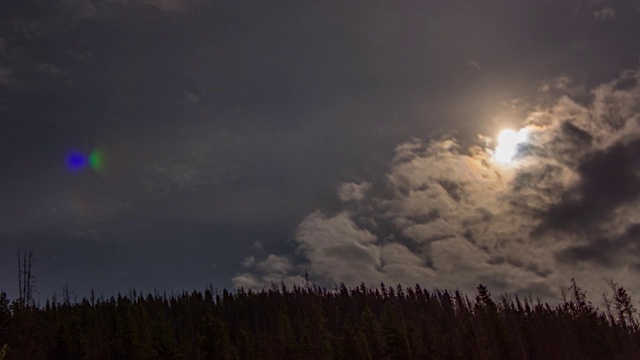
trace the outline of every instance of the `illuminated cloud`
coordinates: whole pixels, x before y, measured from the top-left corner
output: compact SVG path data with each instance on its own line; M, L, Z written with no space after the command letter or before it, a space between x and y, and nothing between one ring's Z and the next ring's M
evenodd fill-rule
M257 264L256 267L260 270L266 273L278 273L285 274L294 268L293 267L288 259L284 257L271 254L265 259Z
M303 256L304 261L290 268L289 276L306 268L312 276L326 285L344 281L347 285L386 283L419 283L426 286L455 287L471 292L478 283L489 284L498 291L534 292L550 300L568 278L575 277L593 291L599 291L607 284L601 279L612 278L635 286L633 275L640 271L634 239L638 232L640 213L640 91L637 71L623 73L618 79L592 89L593 102L583 106L564 96L550 107L531 113L524 123L525 131L502 134L497 150L477 145L463 147L454 137L427 142L417 139L398 145L383 184L384 193L359 191L361 185L346 183L339 188L338 195L343 201L357 199L361 205L332 215L319 211L310 214L298 226L295 237L296 253ZM512 166L505 167L493 159L502 156L513 160ZM366 190L376 185L366 183Z
M367 192L371 187L371 183L364 182L359 184L355 183L343 183L338 189L338 196L341 201L358 201L363 200Z

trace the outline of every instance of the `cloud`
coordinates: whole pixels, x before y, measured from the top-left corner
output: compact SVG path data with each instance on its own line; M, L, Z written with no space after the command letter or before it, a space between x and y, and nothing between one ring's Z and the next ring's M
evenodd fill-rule
M597 237L585 244L578 244L560 251L557 255L558 261L585 262L594 262L600 265L608 267L616 266L623 259L622 263L628 264L640 271L640 248L637 243L637 239L640 238L640 224L633 224L626 229L623 234L611 238L601 237Z
M109 0L112 2L116 2L124 4L141 4L152 7L163 12L172 13L184 13L199 7L205 4L207 2L204 0Z
M62 75L66 73L58 67L52 64L48 63L43 63L38 66L38 71L56 77L57 77Z
M257 264L256 268L266 273L272 273L285 274L294 268L288 259L282 256L271 254L265 259Z
M302 253L309 262L310 270L330 283L338 283L342 281L351 283L363 281L367 283L376 283L380 280L379 269L381 265L380 248L376 244L376 236L368 231L357 227L348 213L344 212L330 218L319 212L315 212L307 217L298 227L296 234L296 239L299 244L298 251Z
M253 289L259 290L260 289L269 288L273 286L278 286L282 283L288 286L298 285L303 284L304 278L299 275L294 275L290 276L279 273L271 273L258 275L254 272L244 272L238 274L231 279L232 285L238 288Z
M567 231L589 231L607 221L611 216L615 216L615 211L624 205L637 202L640 192L640 138L629 142L617 143L610 148L592 154L578 166L577 172L581 180L574 188L567 189L562 196L562 201L551 206L545 214L544 222L540 226Z
M188 92L183 95L183 103L194 106L198 105L201 101L201 97L197 94L190 92Z
M355 183L345 183L341 184L339 188L337 193L340 200L345 202L350 201L358 201L363 200L367 192L371 187L371 183L364 182L359 184Z
M476 60L472 59L467 59L467 65L468 65L477 69L480 70L481 68L479 64Z
M606 7L599 10L593 12L593 15L596 20L603 21L611 21L615 20L616 13L614 9L610 7Z
M43 39L55 39L60 36L68 34L77 29L79 25L98 16L98 11L91 1L86 0L63 0L52 2L49 13L45 14L36 15L32 18L12 18L7 21L15 38L17 36L28 41L35 41Z
M357 226L346 212L329 217L319 212L315 212L307 217L300 225L297 230L298 251L304 254L308 262L295 267L286 258L271 254L254 267L262 274L258 276L248 273L238 274L232 281L237 286L253 287L268 286L272 280L282 278L299 284L302 278L293 274L308 270L311 274L321 276L323 283L332 285L342 282L353 285L363 283L376 287L380 282L399 283L410 285L433 277L433 270L427 267L422 257L413 253L404 245L397 243L377 244L376 236L368 231Z
M13 83L12 74L12 70L8 68L4 67L0 65L0 85L4 85L5 86L9 85Z
M543 92L556 92L556 94L560 96L565 95L574 98L584 97L588 95L588 92L583 84L575 83L574 80L567 75L563 74L549 81L545 81L539 90Z
M77 29L79 25L103 17L120 17L126 12L130 12L132 7L137 6L144 10L156 10L168 14L183 14L207 4L207 0L108 0L104 1L86 0L58 0L50 2L47 13L33 15L33 17L23 18L12 18L8 20L11 30L24 39L31 41L65 35ZM120 5L121 9L117 9L114 5ZM122 5L127 7L122 9Z
M191 140L183 144L166 145L172 152L167 152L162 156L158 154L157 159L148 164L144 169L144 177L145 191L153 197L163 197L169 194L178 193L182 191L220 182L234 177L234 164L227 159L222 159L219 154L224 150L220 150L225 144L225 133L214 135L208 140Z
M94 3L90 0L61 0L61 3L65 6L66 10L72 14L74 18L78 20L91 19L98 15L98 11Z
M236 275L232 280L232 284L236 287L240 288L241 287L247 289L253 289L264 288L267 286L263 282L254 275L250 273L241 273Z
M243 268L244 267L249 268L251 267L255 264L255 260L254 256L250 256L246 258L242 261Z
M583 105L564 94L553 104L530 113L523 125L528 129L529 140L520 146L514 162L503 166L493 161L491 148L484 143L463 145L453 137L431 140L413 139L397 146L387 174L382 183L345 183L338 188L338 196L344 201L356 200L357 204L345 204L345 209L333 214L318 210L308 215L297 227L293 246L300 261L277 267L257 269L258 275L239 274L234 283L261 284L261 277L292 276L305 270L322 284L345 283L349 285L385 283L412 283L473 291L477 283L484 283L499 291L532 292L551 301L568 279L574 276L592 291L599 292L608 277L634 287L640 267L635 240L640 232L640 124L640 89L638 71L625 71L617 78L588 91L592 101ZM556 88L571 93L571 80L565 77ZM262 261L275 263L275 254Z
M581 42L573 42L572 45L575 51L585 51L587 48L587 42L583 41L579 41Z

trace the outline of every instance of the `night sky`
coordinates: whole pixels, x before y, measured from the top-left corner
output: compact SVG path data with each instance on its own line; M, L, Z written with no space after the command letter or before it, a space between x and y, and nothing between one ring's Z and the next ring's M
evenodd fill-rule
M210 284L219 288L261 288L274 282L299 283L306 270L317 284L418 284L471 291L481 282L495 293L518 292L555 300L573 277L592 294L599 294L611 278L638 297L640 290L640 2L631 0L537 1L381 1L55 0L6 0L0 2L0 287L12 297L18 296L17 249L34 248L38 296L46 299L66 285L79 297L94 291L109 295L135 288L141 291L202 289ZM498 135L507 127L523 135L506 159L498 157Z

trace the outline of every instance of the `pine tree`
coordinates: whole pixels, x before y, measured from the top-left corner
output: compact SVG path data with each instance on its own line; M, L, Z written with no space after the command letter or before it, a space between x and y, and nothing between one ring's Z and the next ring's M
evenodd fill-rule
M278 348L282 350L282 355L281 353L280 359L295 359L299 358L300 354L300 348L297 342L288 316L286 310L282 309L279 314L277 320L278 330L276 340L277 340Z
M241 359L252 360L258 358L254 339L250 329L246 321L243 321L241 326L237 334L235 344L236 342L236 357L234 358Z
M409 349L407 347L406 338L402 326L392 308L392 303L389 301L385 301L384 308L381 316L381 320L385 342L384 357L390 359L409 359L410 357Z
M12 316L10 308L10 303L4 291L0 291L0 360L4 360L8 352L9 335L11 331L10 327L11 325Z
M200 327L199 336L199 342L201 351L205 359L209 359L213 358L227 360L232 359L232 346L228 328L226 323L222 321L219 317L214 316L210 313L208 313L203 316Z
M370 358L368 351L365 337L361 330L353 325L350 321L348 321L344 326L342 333L340 351L340 359L366 360Z
M366 306L362 313L362 328L365 334L367 335L366 340L367 353L370 354L370 358L375 359L380 359L383 357L385 349L385 340L382 327L377 317L375 316L370 307Z
M476 353L476 343L477 341L472 320L472 313L459 291L455 291L454 296L456 307L456 325L454 339L455 358L460 359L470 359L474 357Z
M496 304L492 299L491 295L486 287L481 284L478 287L478 293L476 298L475 311L478 315L477 322L478 320L476 334L478 334L477 341L478 354L480 359L509 359L509 355L506 330Z
M636 317L636 310L634 307L630 296L623 287L611 282L611 286L614 293L614 297L613 301L617 314L617 319L619 323L623 326L629 327L633 331L638 331L638 323Z
M10 326L12 318L10 309L9 305L10 303L4 291L0 292L0 348L6 345L8 341L8 337L11 331Z

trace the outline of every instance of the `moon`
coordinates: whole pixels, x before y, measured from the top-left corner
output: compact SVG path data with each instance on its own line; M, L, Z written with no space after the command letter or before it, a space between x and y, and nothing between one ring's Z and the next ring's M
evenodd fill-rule
M500 163L511 163L518 150L518 145L526 141L527 139L527 129L523 128L517 132L511 129L502 130L499 135L497 140L498 144L495 149L494 154L495 160Z

